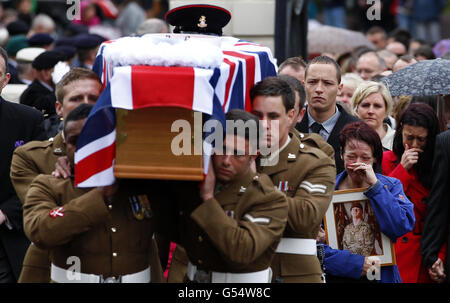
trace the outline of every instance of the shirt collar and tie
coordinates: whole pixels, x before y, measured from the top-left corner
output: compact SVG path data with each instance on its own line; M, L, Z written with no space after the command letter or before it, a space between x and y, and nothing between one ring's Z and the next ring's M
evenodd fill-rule
M310 132L317 133L320 135L327 141L333 129L339 118L340 114L340 112L337 106L336 107L335 114L323 123L319 123L313 119L309 112L310 111L307 111L308 117L308 125Z

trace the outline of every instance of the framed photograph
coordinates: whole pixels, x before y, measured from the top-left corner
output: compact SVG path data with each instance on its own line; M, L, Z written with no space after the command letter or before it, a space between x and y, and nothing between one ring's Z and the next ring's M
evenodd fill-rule
M325 214L324 223L327 244L334 249L348 250L352 253L367 256L375 256L379 258L382 266L396 265L394 245L390 239L380 231L379 225L370 201L364 194L365 188L358 188L349 190L335 190L330 206Z

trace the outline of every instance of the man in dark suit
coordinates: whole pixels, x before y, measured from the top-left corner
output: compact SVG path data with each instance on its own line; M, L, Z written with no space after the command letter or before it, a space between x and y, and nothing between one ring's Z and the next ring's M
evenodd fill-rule
M54 89L55 83L54 85L52 75L55 65L60 61L64 61L63 54L55 51L45 51L39 55L33 60L32 65L36 72L36 78L22 94L20 97L20 103L33 107L40 111L47 117L56 113L55 107L56 99Z
M339 65L331 58L324 56L319 56L311 60L306 66L304 85L308 102L307 111L300 123L296 126L297 130L304 133L318 133L333 147L337 173L343 172L344 167L339 148L339 133L346 124L359 120L357 118L348 114L340 105L336 104L336 97L342 88L341 79L341 71Z
M29 141L44 139L43 120L42 114L35 110L26 106L9 102L0 98L0 212L0 282L15 282L19 276L24 256L30 242L26 237L23 231L22 206L15 192L10 180L10 168L13 151L17 147ZM6 85L10 78L7 67L7 52L2 48L0 48L0 92Z
M450 163L450 129L436 136L435 153L432 167L433 175L432 186L429 194L427 210L421 241L421 250L425 267L428 268L430 274L439 278L443 282L446 278L446 282L450 282L449 276L450 272L450 251L447 243L446 264L437 256L444 242L450 243L450 175L449 171Z

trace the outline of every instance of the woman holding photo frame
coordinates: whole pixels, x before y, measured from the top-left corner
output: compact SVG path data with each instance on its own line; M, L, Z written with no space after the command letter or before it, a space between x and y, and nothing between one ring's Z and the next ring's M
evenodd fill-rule
M374 172L381 166L383 151L381 141L377 133L369 126L361 121L347 124L340 133L339 138L341 149L341 156L344 162L345 170L336 177L335 190L343 190L361 188L367 188L364 194L370 201L382 233L395 243L398 238L413 229L415 221L413 206L404 193L402 183L394 178L384 176ZM351 278L357 280L367 281L365 274L372 265L370 258L362 255L354 254L347 250L338 250L325 245L325 272L330 276L327 280L340 280L339 278ZM381 271L380 282L387 283L400 283L401 279L397 266L382 266ZM348 283L348 279L342 279Z

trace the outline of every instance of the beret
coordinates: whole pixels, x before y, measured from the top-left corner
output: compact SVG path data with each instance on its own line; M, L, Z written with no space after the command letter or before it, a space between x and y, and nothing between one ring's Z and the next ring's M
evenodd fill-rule
M28 48L24 48L18 51L16 55L16 60L19 62L26 62L30 63L33 62L36 57L42 53L46 51L45 50L44 48L32 47L26 47Z
M61 46L70 46L74 47L74 37L60 36L62 37L58 37L58 38L55 42L54 46L56 47Z
M29 38L28 41L29 46L34 47L38 47L42 46L49 45L54 42L54 40L49 34L41 33L37 33Z
M355 207L357 207L361 209L362 211L363 209L362 205L358 202L353 202L350 208L350 210Z
M105 41L106 41L106 39L99 35L95 34L89 34L83 33L85 34L80 34L75 37L74 42L74 46L78 49L90 49L94 48L98 46Z
M210 5L203 5L199 4L197 5L188 5L177 7L167 12L165 16L166 21L171 25L175 27L173 31L175 33L186 32L190 32L202 34L208 34L222 36L222 28L231 20L231 13L227 10L221 7Z
M53 48L52 50L55 51L62 53L64 56L64 61L67 61L74 57L76 53L76 48L72 46L68 45L61 45Z
M29 46L25 35L18 35L11 37L8 41L5 46L5 49L9 55L15 56L18 51Z
M61 52L50 50L51 51L46 51L37 56L32 63L32 67L38 70L47 70L52 68L60 61L64 61L65 57L64 56Z
M17 21L10 22L6 27L10 36L21 35L25 35L28 33L29 29L29 27L24 21L20 20L15 20Z

